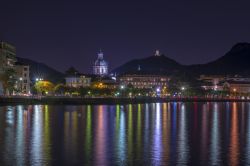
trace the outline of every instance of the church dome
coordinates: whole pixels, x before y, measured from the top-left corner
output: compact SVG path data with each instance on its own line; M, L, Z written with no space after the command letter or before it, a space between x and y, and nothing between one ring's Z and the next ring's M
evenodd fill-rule
M108 65L106 61L104 59L100 59L98 58L95 62L95 66L107 66Z
M101 75L101 76L109 74L108 73L108 65L107 61L105 61L103 57L103 54L100 50L100 53L98 53L98 57L94 64L93 69L95 75Z
M97 60L96 60L94 65L97 66L106 66L109 64L104 60L103 55L103 54L101 51L99 54L98 52L98 56Z

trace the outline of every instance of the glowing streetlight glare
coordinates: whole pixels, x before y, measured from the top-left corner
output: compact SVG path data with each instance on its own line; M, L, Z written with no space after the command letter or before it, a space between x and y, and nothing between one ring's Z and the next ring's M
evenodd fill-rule
M122 86L119 88L124 89L125 88L124 85L120 85Z
M186 87L181 87L181 91L182 89L184 92L185 88Z
M160 92L160 88L157 88L157 92Z

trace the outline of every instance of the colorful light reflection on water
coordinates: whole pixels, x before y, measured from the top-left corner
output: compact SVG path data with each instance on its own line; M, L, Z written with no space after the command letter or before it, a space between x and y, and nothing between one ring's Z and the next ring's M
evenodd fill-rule
M8 106L0 107L0 161L1 165L129 165L133 164L142 165L227 165L250 165L250 103L218 103L161 103L129 105L63 106L42 105L28 106Z

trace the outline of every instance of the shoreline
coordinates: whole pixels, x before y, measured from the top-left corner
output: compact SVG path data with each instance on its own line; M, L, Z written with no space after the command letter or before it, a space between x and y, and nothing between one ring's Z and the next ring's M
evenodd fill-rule
M120 104L136 104L151 103L155 103L176 102L250 102L250 99L240 99L218 98L91 98L69 97L44 97L40 98L28 97L0 97L0 104L1 106L8 105L33 105L40 104L45 105L43 104L56 105L98 105L103 104L107 105Z

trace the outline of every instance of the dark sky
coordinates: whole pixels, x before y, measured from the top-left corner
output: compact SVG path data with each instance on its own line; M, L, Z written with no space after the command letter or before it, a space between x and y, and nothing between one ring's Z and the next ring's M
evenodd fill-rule
M17 47L17 56L28 58L45 63L61 71L65 71L70 65L74 66L82 72L91 72L93 61L96 59L99 48L103 50L105 59L109 62L111 68L116 67L132 59L146 57L154 54L154 50L158 49L167 56L183 64L205 63L215 59L223 55L237 42L250 42L250 0L237 0L229 2L229 0L204 0L190 1L192 0L174 1L155 1L138 0L128 1L84 1L44 0L36 1L6 0L0 2L0 39L9 41Z

